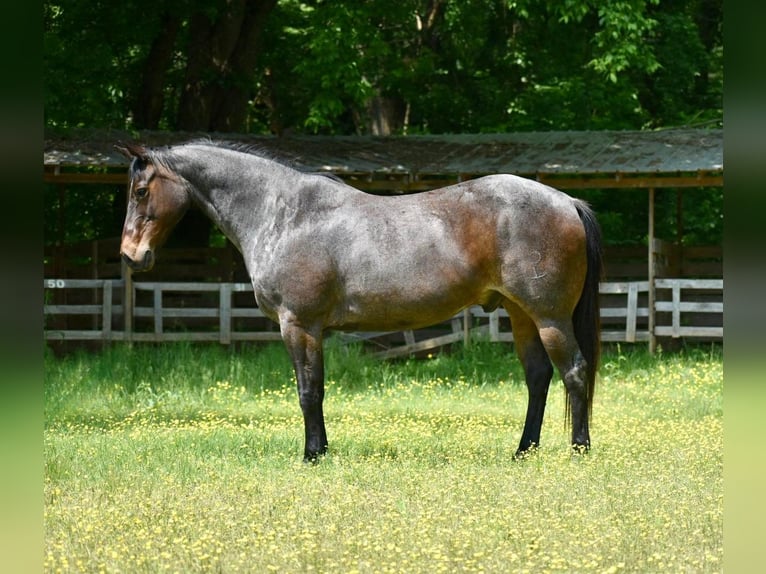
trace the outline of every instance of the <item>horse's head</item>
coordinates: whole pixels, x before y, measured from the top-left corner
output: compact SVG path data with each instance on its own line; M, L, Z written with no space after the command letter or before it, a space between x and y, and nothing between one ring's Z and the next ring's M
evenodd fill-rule
M145 148L129 144L124 147L116 147L122 154L131 159L127 209L121 240L120 252L123 259L134 271L148 271L154 264L156 250L165 242L171 230L180 220L190 205L190 197L182 179L160 162L156 161L154 154Z

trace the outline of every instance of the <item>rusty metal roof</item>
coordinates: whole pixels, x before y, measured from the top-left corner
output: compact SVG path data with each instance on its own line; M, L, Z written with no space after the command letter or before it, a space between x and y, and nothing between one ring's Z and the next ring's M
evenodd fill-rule
M657 174L718 174L722 185L723 161L723 129L669 129L653 131L587 131L399 136L300 136L278 137L206 133L205 137L253 144L292 161L309 170L334 172L339 175L407 175L411 178L439 175L450 176L464 174L472 176L495 173L511 173L528 176L583 176L590 177L649 176ZM44 171L50 174L64 168L126 168L128 162L112 147L118 142L130 141L151 145L168 145L199 138L200 134L168 132L140 132L136 134L101 132L71 132L66 135L46 135L44 151Z

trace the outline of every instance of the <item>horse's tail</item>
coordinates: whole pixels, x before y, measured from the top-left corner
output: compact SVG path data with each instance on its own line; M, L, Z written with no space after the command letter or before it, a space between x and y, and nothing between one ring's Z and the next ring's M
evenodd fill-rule
M586 237L587 269L584 286L572 317L575 335L582 354L587 364L587 390L588 416L590 420L596 377L599 366L601 351L599 285L603 275L601 230L594 213L586 203L575 199L575 206L585 229Z

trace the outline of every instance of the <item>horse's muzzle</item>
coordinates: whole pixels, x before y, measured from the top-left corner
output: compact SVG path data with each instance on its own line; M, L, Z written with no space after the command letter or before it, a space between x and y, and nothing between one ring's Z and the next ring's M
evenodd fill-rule
M154 256L152 250L147 250L141 260L137 261L131 258L125 253L121 254L123 261L135 272L148 271L154 266Z

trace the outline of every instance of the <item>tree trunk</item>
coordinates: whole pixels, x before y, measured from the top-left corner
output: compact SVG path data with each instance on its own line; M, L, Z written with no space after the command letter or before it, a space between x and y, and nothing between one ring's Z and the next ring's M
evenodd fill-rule
M152 43L149 53L143 67L142 81L133 103L133 121L136 129L157 129L162 115L164 100L165 74L169 67L172 60L175 41L181 24L180 17L166 13L161 18L161 26L159 34Z
M391 135L401 130L406 130L408 122L409 103L400 97L394 97L382 94L379 88L376 93L365 104L364 109L354 114L357 131L378 136L386 136ZM443 20L445 5L444 0L428 0L423 12L415 14L417 33L413 56L414 61L421 57L425 49L435 52L440 51L439 40L439 26Z
M434 52L439 52L440 48L439 43L438 26L442 23L446 4L443 0L429 0L426 8L423 14L416 14L416 18L417 28L419 32L418 55L420 55L422 47L426 47Z
M206 13L198 12L193 15L190 21L189 45L187 52L188 58L185 79L178 110L177 127L182 130L195 131L209 131L216 91L215 86L225 74L232 52L237 41L244 14L245 0L227 0L216 21L211 21Z
M405 103L400 99L375 95L366 102L365 116L366 132L376 136L386 136L391 135L404 127Z
M253 77L257 59L262 47L260 42L265 23L269 14L276 5L277 0L259 0L247 2L245 14L240 29L240 33L230 59L230 64L221 83L216 86L217 90L210 127L214 131L230 132L235 131L246 131L246 125L248 106L253 90Z
M244 131L248 103L255 66L260 47L258 41L268 15L276 4L276 0L226 0L217 20L212 22L206 14L198 13L193 16L190 23L190 39L186 77L178 109L177 128L190 131Z

